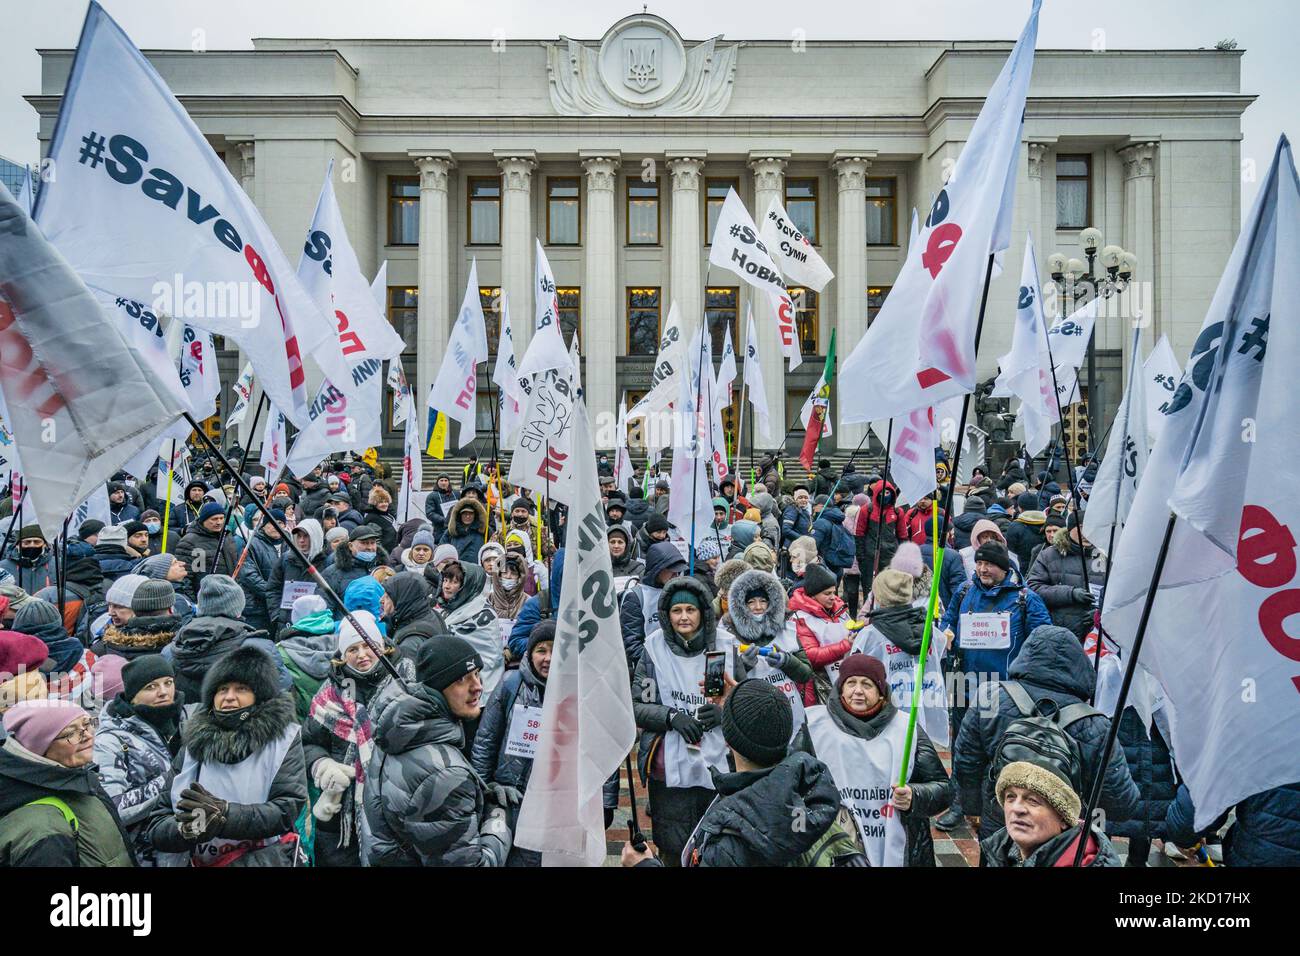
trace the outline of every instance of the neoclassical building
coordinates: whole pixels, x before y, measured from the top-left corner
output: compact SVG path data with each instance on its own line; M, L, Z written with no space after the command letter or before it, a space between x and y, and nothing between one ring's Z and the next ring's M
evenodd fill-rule
M542 242L556 278L564 326L580 333L586 393L594 414L632 403L648 389L661 324L674 300L689 324L707 315L718 353L728 326L739 350L749 306L756 312L771 417L791 421L818 376L833 328L843 357L856 344L888 293L904 258L912 209L926 210L960 148L1013 42L686 39L660 17L640 13L617 21L600 39L256 39L252 51L145 51L263 213L295 262L329 161L335 160L337 194L364 269L388 260L388 313L408 343L402 362L423 396L438 363L474 259L493 349L504 291L520 355L530 336L535 240ZM979 360L985 378L1009 346L1023 236L1033 233L1044 282L1049 253L1081 258L1080 230L1089 225L1137 256L1136 286L1097 328L1097 382L1082 382L1107 421L1121 395L1131 313L1139 307L1150 331L1144 349L1165 333L1185 360L1238 230L1242 170L1240 116L1254 98L1240 93L1240 50L1039 50L1028 97L1009 266L992 288ZM822 294L796 289L803 367L785 375L767 306L731 273L708 265L711 228L722 200L733 186L757 220L777 196L837 275ZM29 97L48 143L73 55L66 50L42 50L41 92ZM862 431L837 427L835 443L853 448ZM226 389L238 374L239 356L224 352ZM490 418L484 387L479 401L483 430ZM389 451L400 448L400 434L389 429Z

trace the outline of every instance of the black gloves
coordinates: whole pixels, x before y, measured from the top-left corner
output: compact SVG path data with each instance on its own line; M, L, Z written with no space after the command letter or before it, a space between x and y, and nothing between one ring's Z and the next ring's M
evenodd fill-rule
M711 703L706 703L698 707L696 711L696 719L703 727L706 732L720 726L721 718L721 709L717 704Z
M1094 603L1092 594L1090 590L1082 587L1076 587L1072 589L1071 595L1074 603L1082 605L1091 605Z
M228 802L217 797L208 791L196 781L182 791L176 805L175 817L178 823L178 827L183 837L199 842L218 832L228 813Z
M698 744L703 736L705 729L702 723L684 711L674 711L669 720L670 727L690 744Z

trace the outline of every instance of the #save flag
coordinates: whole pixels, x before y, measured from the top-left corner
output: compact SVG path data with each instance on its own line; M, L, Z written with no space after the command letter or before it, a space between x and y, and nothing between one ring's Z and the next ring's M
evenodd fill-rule
M141 447L154 441L182 415L182 405L130 348L116 324L108 319L96 298L4 186L0 184L0 353L3 357L0 391L4 399L4 418L13 436L14 448L21 459L35 517L48 540L55 540L65 517Z
M514 349L508 294L503 292L501 300L500 329L497 356L492 379L498 390L499 436L500 448L511 449L515 434L522 421L524 395L519 387L517 365Z
M1147 426L1148 440L1153 443L1159 438L1167 410L1182 373L1167 336L1162 335L1143 365L1142 372L1145 378Z
M858 423L904 416L917 408L934 407L950 396L973 392L975 375L974 334L989 256L1010 244L1010 217L1025 97L1032 67L1040 0L1035 0L1026 27L989 94L948 182L938 194L882 308L846 360L841 375L855 387L840 394L840 422Z
M262 445L259 456L259 460L268 483L274 483L278 478L285 465L286 446L287 440L286 417L272 405L268 410L268 418L262 438Z
M1058 318L1048 330L1048 340L1054 366L1058 401L1062 409L1078 401L1078 371L1085 361L1089 342L1093 334L1100 304L1099 298L1094 298L1068 316Z
M936 489L935 450L939 438L935 423L935 414L932 408L915 409L894 421L890 462L890 478L899 489L899 503L915 504Z
M784 354L789 361L788 370L792 371L801 364L798 340L795 330L793 304L779 269L771 257L743 203L732 187L728 192L715 226L710 253L710 263L731 271L753 287L765 293L770 300L778 326L779 339Z
M1139 659L1165 689L1170 705L1172 750L1195 805L1195 828L1202 828L1246 796L1300 780L1300 751L1294 736L1300 721L1300 655L1293 617L1300 605L1295 541L1300 533L1300 503L1293 491L1300 472L1300 417L1294 412L1295 370L1300 355L1300 196L1290 145L1283 136L1231 254L1178 387L1171 398L1161 437L1154 447L1115 554L1106 594L1103 625L1126 652L1131 652L1171 510L1177 515Z
M569 354L565 347L560 329L556 284L540 241L535 240L535 316L534 333L518 370L519 378L529 378L544 370L566 367L570 363Z
M1141 326L1134 329L1128 386L1111 429L1106 451L1091 488L1083 521L1084 536L1100 551L1110 551L1110 535L1123 527L1129 513L1148 459L1149 445L1146 432L1145 376L1142 372L1140 348Z
M602 798L603 783L618 769L636 738L626 657L622 642L614 582L606 535L605 517L596 474L594 445L584 402L575 403L572 443L574 480L570 506L568 544L564 554L564 586L560 594L555 643L532 774L518 817L515 841L521 847L542 851L542 865L602 865L606 851Z
M285 465L296 475L305 475L332 453L344 451L359 452L382 443L381 411L383 403L382 367L385 360L397 361L405 344L391 324L387 321L349 241L333 187L331 159L301 254L297 276L317 307L334 318L339 345L350 370L349 381L340 384L326 377L309 409L310 423L298 433Z
M488 358L485 322L478 287L476 258L472 263L464 296L457 319L452 328L447 349L437 377L430 389L427 405L459 423L459 448L468 445L475 437L477 365Z
M716 400L719 407L730 406L733 399L733 384L737 376L737 368L730 324L725 327L723 351L720 365L717 372L718 393Z
M403 516L404 521L409 514L413 494L422 488L422 464L421 451L423 444L420 432L419 418L414 407L413 391L409 390L401 397L406 405L402 475L396 514ZM441 454L433 457L441 458ZM445 422L445 415L441 420Z
M820 294L834 275L811 242L799 231L777 197L773 197L763 221L760 237L768 252L775 260L786 280L791 284L810 287Z
M998 397L1012 396L1021 399L1017 414L1017 427L1021 432L1027 452L1031 457L1039 455L1050 442L1052 424L1058 419L1051 369L1052 365L1042 308L1041 294L1031 236L1027 234L1011 351L999 360L1000 371L991 394Z
M246 364L240 375L232 387L236 397L235 406L226 423L226 429L230 430L243 422L247 415L253 390L254 374L251 362Z
M628 412L628 419L647 418L642 431L646 446L652 457L673 443L672 429L664 427L665 415L679 398L686 356L686 338L683 333L677 305L673 300L665 323L654 370L651 377L652 387L649 393Z
M88 286L141 302L197 328L234 340L250 356L265 392L296 426L304 427L309 419L304 359L311 355L329 378L341 383L349 377L332 322L313 303L297 279L262 216L152 66L97 2L90 3L48 152L58 174L37 194L36 219L49 239Z
M746 350L744 364L744 381L762 441L771 441L770 419L757 344L756 329L751 309L747 311Z

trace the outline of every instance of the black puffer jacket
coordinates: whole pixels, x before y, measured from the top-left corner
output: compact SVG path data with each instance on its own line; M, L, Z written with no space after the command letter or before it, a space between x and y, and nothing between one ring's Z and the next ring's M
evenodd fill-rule
M1080 545L1071 539L1063 527L1052 537L1052 547L1042 547L1030 568L1026 581L1027 586L1039 595L1048 609L1054 623L1071 631L1081 640L1085 638L1093 623L1093 608L1091 604L1076 603L1073 598L1074 588L1085 588ZM1101 586L1105 579L1104 560L1096 550L1089 546L1088 563L1088 584Z
M503 866L510 850L510 838L479 831L488 816L486 785L467 760L464 723L453 717L441 692L413 682L409 694L398 697L385 710L376 729L376 747L367 770L364 810L372 835L370 861L373 866Z
M1152 725L1149 738L1144 730L1141 719L1134 708L1126 707L1121 718L1118 741L1122 747L1127 764L1141 797L1138 809L1131 819L1123 822L1108 822L1106 829L1109 836L1166 838L1165 819L1177 793L1178 785L1171 754L1158 728Z
M429 584L424 576L413 572L400 572L383 583L383 590L395 607L389 619L389 639L402 657L414 662L421 647L431 638L449 633L442 618L431 606Z
M240 571L239 582L246 595L246 603L243 617L255 628L270 630L272 621L278 608L271 606L270 583L280 562L281 552L281 543L278 538L272 538L264 528L254 534L249 543L247 556ZM274 597L278 599L278 592Z
M639 532L653 512L650 502L642 497L629 499L623 520L632 528L633 533Z
M382 546L377 548L375 559L369 563L359 562L351 550L350 543L347 539L338 542L333 551L333 563L322 574L324 579L341 599L348 585L353 581L367 576L375 569L387 563L388 554Z
M1021 717L1019 709L996 681L988 692L993 703L992 709L970 707L962 723L953 753L953 767L964 813L981 815L980 838L986 839L1003 826L1003 816L988 772L999 740L1011 722ZM1009 667L1009 679L1020 683L1034 701L1049 700L1059 708L1087 701L1093 687L1094 670L1073 633L1053 625L1041 625L1033 630ZM1115 749L1105 772L1100 804L1111 823L1131 819L1138 810L1140 796L1121 750ZM1099 713L1073 722L1066 731L1079 745L1082 761L1082 795L1090 793L1109 729L1109 718Z
M182 537L175 551L175 557L188 568L188 577L193 593L197 594L201 580L210 573L231 575L238 559L235 536L228 532L222 541L220 532L210 531L197 522L192 524ZM221 541L220 556L217 551L219 541Z
M506 754L505 743L514 707L542 707L544 700L545 682L534 673L529 655L525 655L518 668L507 673L484 709L471 751L471 762L476 772L488 783L496 783L517 788L522 792L526 789L533 765L533 759Z
M839 809L839 792L826 766L807 753L791 752L776 766L752 772L712 773L718 797L706 811L695 832L694 846L699 852L699 866L712 867L788 866L814 845L835 820ZM805 826L796 829L789 822L801 815Z

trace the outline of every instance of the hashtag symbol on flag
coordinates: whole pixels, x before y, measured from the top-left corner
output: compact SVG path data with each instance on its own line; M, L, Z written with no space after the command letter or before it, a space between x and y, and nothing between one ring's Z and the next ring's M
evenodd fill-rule
M86 164L89 160L89 165L93 170L102 160L106 141L104 136L95 134L93 131L86 136L82 138L82 148L80 152L80 164Z
M730 236L735 237L739 237L741 233L741 227L737 224L735 224L730 227L729 232Z

